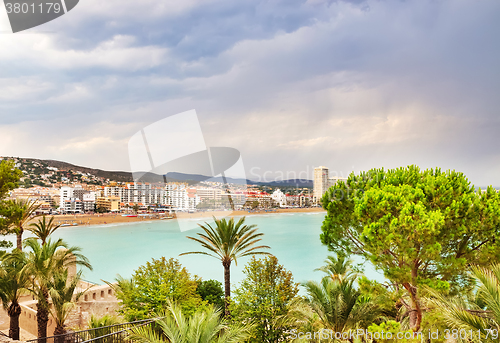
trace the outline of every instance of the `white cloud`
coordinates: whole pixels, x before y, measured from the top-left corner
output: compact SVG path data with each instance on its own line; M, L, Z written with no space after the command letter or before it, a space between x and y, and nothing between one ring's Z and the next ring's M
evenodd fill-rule
M54 89L54 84L46 80L41 80L37 77L9 77L7 78L0 78L0 101L9 101L22 102L29 98L29 99L38 98L40 95L45 93Z
M366 169L375 166L397 166L409 163L465 169L481 182L500 184L495 176L500 170L497 152L490 146L499 146L492 131L500 126L497 118L500 50L497 36L499 4L494 1L367 1L363 6L339 1L327 7L324 2L260 2L198 1L174 1L84 0L66 16L25 34L0 34L0 155L12 154L47 157L109 169L128 169L126 142L133 133L156 120L193 108L198 112L207 143L212 146L231 146L241 150L247 167L262 166L264 170L300 170L306 165L325 164L336 170ZM0 12L0 28L5 27L5 19ZM38 136L41 129L51 135Z
M167 49L155 46L134 46L136 37L124 35L117 35L108 40L101 43L90 51L69 49L70 50L61 50L54 43L58 36L52 35L23 35L20 40L6 39L7 36L0 37L0 41L4 38L7 52L0 56L2 63L20 64L16 61L21 58L26 65L43 70L49 69L57 70L57 73L94 67L105 68L109 71L117 70L132 71L154 68L164 63L167 58Z

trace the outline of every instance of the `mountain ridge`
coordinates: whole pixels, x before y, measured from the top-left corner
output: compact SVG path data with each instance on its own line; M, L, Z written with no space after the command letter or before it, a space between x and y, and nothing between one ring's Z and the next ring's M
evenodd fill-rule
M31 158L9 157L2 157L4 158L35 162L46 165L47 167L56 168L61 171L73 171L91 174L97 177L112 181L123 182L133 182L133 173L124 171L109 171L100 169L81 166L66 162L56 160ZM313 184L312 180L295 179L270 181L266 182L262 182L246 179L226 177L228 183L242 184L244 183L252 185L276 187L289 187L312 188ZM182 182L195 183L208 180L215 182L224 182L221 176L213 178L208 176L195 174L190 174L171 172L166 175L166 182ZM165 178L161 175L150 173L145 173L141 176L140 181L152 183L164 182Z

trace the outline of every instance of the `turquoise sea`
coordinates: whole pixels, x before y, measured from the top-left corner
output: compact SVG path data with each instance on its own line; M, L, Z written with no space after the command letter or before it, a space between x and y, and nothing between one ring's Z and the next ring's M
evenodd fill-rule
M203 279L215 279L223 282L223 267L219 261L208 256L198 255L178 256L184 252L200 250L199 244L185 237L201 232L196 223L202 223L209 219L191 219L179 219L192 226L192 230L181 232L177 220L167 220L128 224L110 224L101 226L62 227L53 234L54 238L62 238L71 245L80 246L83 254L88 257L93 267L93 271L84 270L84 279L101 285L103 280L113 282L117 274L130 278L134 270L152 258L169 257L177 258L190 273L198 275ZM295 281L320 280L323 274L315 269L321 266L328 255L328 250L319 240L324 213L298 213L294 214L273 214L253 215L246 218L246 224L256 224L264 234L261 244L271 246L270 252L277 257L280 263L293 273ZM231 283L235 286L244 278L243 267L250 257L239 260L237 266L233 264L231 270ZM365 273L368 277L383 281L383 277L370 265L365 265Z

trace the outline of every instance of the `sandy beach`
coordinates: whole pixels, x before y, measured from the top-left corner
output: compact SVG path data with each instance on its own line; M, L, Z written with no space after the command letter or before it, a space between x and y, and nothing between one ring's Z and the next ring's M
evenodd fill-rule
M77 224L78 226L87 225L103 225L117 223L126 223L141 222L155 220L159 220L159 217L125 217L120 214L98 214L56 215L54 220L58 224ZM299 213L324 212L323 208L294 208L292 209L276 209L265 211L266 210L246 211L211 211L190 213L182 212L177 213L177 218L198 218L203 219L212 217L237 216L245 216L280 213ZM38 219L33 220L37 221Z
M126 217L119 214L105 213L107 214L88 214L66 215L56 215L54 221L58 224L71 224L69 225L77 224L78 226L85 225L102 225L116 223L124 223L141 222L153 220L157 220L160 218L150 217Z

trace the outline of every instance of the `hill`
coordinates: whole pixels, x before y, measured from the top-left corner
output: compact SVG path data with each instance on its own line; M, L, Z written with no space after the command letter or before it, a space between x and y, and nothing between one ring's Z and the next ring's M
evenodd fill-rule
M72 177L75 172L78 179L82 179L82 175L93 176L92 183L99 184L109 181L126 182L133 182L133 176L131 172L121 171L110 171L80 166L65 162L54 160L47 160L28 158L6 157L4 158L16 160L16 165L30 179L33 184L38 184L43 185L52 182L58 181L63 177ZM156 183L165 181L170 182L183 181L181 182L196 183L202 181L208 180L216 182L223 182L222 177L213 178L203 175L178 173L172 172L167 174L165 178L161 175L150 173L146 173L141 177L141 181L145 182ZM228 183L241 184L247 184L272 187L293 188L312 188L314 183L310 180L295 179L265 182L259 182L247 179L236 179L228 177L226 179ZM57 172L50 172L52 168L57 168ZM41 176L50 173L55 175L41 177Z

